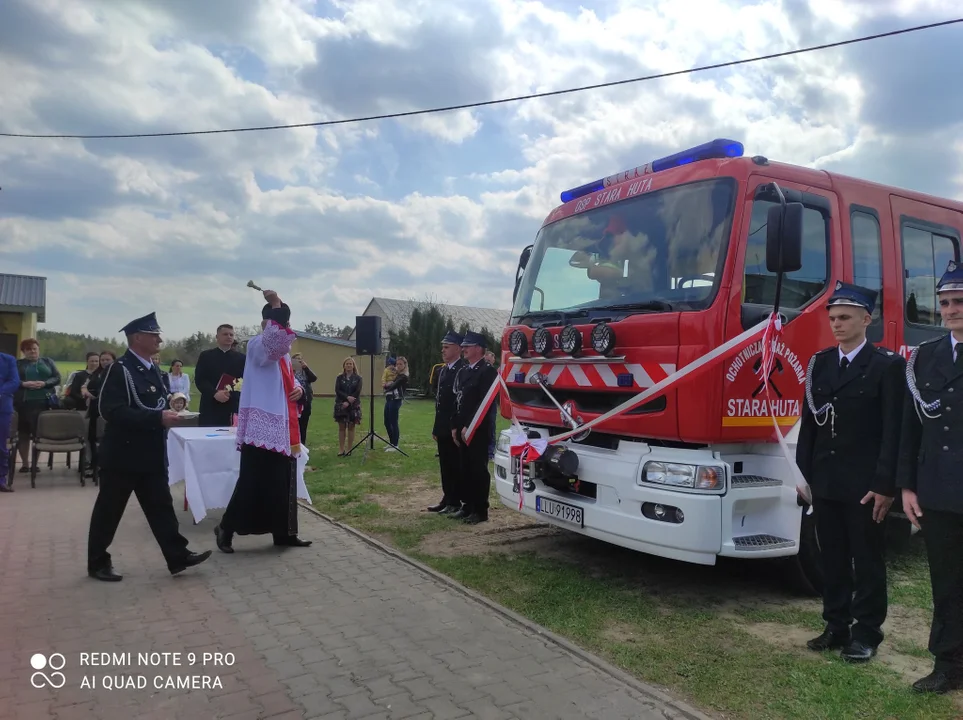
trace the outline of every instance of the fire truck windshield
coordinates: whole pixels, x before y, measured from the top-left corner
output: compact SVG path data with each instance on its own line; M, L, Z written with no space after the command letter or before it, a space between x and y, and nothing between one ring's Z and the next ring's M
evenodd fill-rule
M612 307L635 308L641 313L672 309L695 310L707 307L714 299L726 252L737 185L735 179L721 177L653 191L560 220L541 228L523 275L512 314L514 323L530 314Z

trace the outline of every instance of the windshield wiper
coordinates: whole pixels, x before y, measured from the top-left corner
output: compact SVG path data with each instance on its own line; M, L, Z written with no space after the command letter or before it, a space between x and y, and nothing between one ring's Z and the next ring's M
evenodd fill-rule
M575 309L571 310L548 310L530 311L522 315L520 320L531 318L543 318L547 317L558 316L563 323L567 321L570 317L580 317L588 315L587 310L583 309Z
M666 301L660 300L649 300L640 302L619 304L606 305L597 309L616 310L650 310L668 312L672 310L672 305Z

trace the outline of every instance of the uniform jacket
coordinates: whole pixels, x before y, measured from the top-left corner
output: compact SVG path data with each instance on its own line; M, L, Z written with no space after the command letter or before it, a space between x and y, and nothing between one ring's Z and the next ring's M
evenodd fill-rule
M13 412L14 406L13 399L20 387L20 377L18 371L16 358L11 355L4 353L0 353L0 414L9 414Z
M896 476L905 383L905 362L901 356L867 342L844 372L839 368L840 355L836 346L821 351L815 356L810 377L814 404L817 411L828 403L832 403L835 413L829 411L825 423L820 427L804 397L796 453L797 465L810 486L814 497L832 500L858 502L870 491L891 497L896 494Z
M167 393L158 367L154 365L149 370L132 352L128 351L108 367L99 395L99 411L106 421L105 431L99 451L99 464L103 469L148 473L167 473L166 430L162 423L162 412L167 406Z
M445 363L437 372L437 385L435 401L435 416L432 434L438 438L449 438L452 427L452 418L456 409L456 397L454 389L455 379L461 369L468 364L460 356L452 365L450 369Z
M452 429L460 430L470 424L493 382L497 382L497 372L494 367L483 358L473 367L466 363L457 373L454 383L454 390L456 398L456 405L451 424ZM488 443L488 430L482 431L483 426L487 428L486 423L492 421L487 413L480 421L475 437L483 437L486 444Z
M928 414L939 416L931 419L919 409L907 390L905 394L897 486L916 491L920 507L963 514L963 374L954 367L951 342L948 335L940 339L921 344L918 349L914 370L917 388L923 401L928 403L940 399L940 408ZM963 352L963 345L957 351Z

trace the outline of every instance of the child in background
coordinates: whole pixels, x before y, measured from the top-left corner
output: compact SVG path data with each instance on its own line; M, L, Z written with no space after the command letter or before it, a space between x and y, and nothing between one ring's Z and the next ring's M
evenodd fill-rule
M387 362L388 362L384 370L382 378L382 383L383 387L395 381L397 377L396 358L390 357Z
M178 412L184 412L187 408L187 401L186 396L182 393L175 393L172 397L170 403L171 410Z

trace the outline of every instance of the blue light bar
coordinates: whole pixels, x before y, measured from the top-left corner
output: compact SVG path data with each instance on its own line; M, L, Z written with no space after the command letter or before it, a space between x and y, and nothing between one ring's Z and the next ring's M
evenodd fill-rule
M741 157L745 149L741 142L728 139L716 139L701 145L664 157L641 166L561 192L561 201L565 203L629 179L702 160Z

